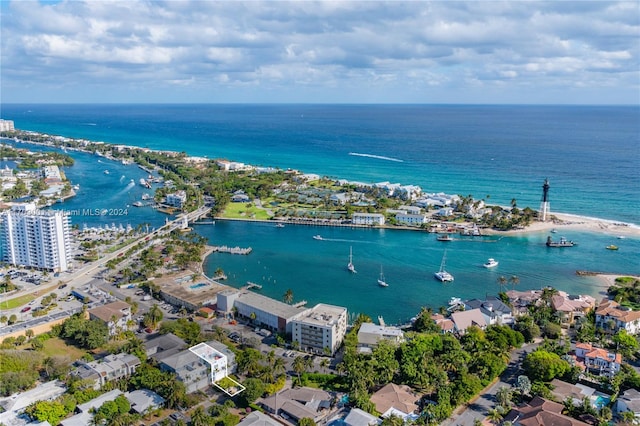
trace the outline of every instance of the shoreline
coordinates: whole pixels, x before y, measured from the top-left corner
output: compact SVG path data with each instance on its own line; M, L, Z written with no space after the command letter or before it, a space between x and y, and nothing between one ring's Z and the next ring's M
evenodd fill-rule
M514 235L531 234L540 232L549 232L554 229L559 231L564 230L571 230L596 233L615 236L640 238L640 225L618 221L610 219L604 219L568 213L555 213L552 211L550 215L556 218L556 221L538 222L534 222L525 228L503 231L487 228L482 229L483 235ZM51 144L24 140L22 139L4 137L7 139L21 143L62 149L63 147ZM397 227L383 226L384 229L413 230L409 227ZM73 148L77 151L89 154L93 154L92 152L81 148ZM127 145L128 148L137 149L143 149L137 146ZM19 130L23 132L31 132L35 134L40 134L42 133L26 130ZM114 158L104 157L111 161L119 161ZM163 150L157 152L175 152ZM98 143L93 141L88 141L92 143ZM76 140L73 137L68 139ZM272 219L264 220L267 222ZM107 142L108 145L114 145Z

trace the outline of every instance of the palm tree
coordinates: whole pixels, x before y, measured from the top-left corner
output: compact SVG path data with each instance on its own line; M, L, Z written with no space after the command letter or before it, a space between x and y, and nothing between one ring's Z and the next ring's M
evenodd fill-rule
M255 312L251 312L249 317L250 317L251 322L254 323L257 317L257 314Z
M207 426L208 418L202 406L198 406L191 415L191 424L194 426Z
M326 369L328 368L330 364L330 360L327 358L323 358L320 362L320 366L326 374Z
M293 302L294 298L293 290L292 289L288 289L285 293L283 297L283 301L288 304L290 304Z
M503 414L499 407L494 408L488 411L488 416L489 420L493 422L495 424L499 424L500 420L503 418Z
M305 359L301 356L297 356L294 360L292 366L293 370L297 373L298 377L298 383L301 384L301 376L300 378L301 373L305 372L306 370L306 366Z
M25 332L25 336L30 340L34 335L34 331L31 329L27 329Z
M520 282L520 280L518 276L514 275L513 275L509 278L509 282L512 286L512 291Z
M500 276L497 280L498 283L500 287L500 292L504 292L504 288L506 285L508 281L506 277L502 276Z
M150 309L144 316L143 323L147 326L155 329L160 321L163 319L163 314L161 310L156 303Z

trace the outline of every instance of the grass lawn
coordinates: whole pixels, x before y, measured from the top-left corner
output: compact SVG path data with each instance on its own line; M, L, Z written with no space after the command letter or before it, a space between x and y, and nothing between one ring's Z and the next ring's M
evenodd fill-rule
M268 214L264 209L260 209L251 204L251 207L247 207L247 203L228 203L222 215L223 218L238 219L247 219L268 220L271 218Z
M74 361L82 357L86 352L74 346L67 345L64 340L56 337L47 340L43 342L44 346L42 352L48 356L65 356L69 357L73 361Z
M0 310L11 309L27 304L29 302L34 299L34 295L24 295L19 297L5 301L3 301L0 305Z

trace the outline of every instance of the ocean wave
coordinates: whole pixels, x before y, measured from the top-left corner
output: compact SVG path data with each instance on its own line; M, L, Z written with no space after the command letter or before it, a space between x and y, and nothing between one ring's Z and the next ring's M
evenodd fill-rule
M378 155L362 153L349 152L348 155L355 156L365 157L379 159L388 161L399 162L404 162L403 160L391 157L382 156Z

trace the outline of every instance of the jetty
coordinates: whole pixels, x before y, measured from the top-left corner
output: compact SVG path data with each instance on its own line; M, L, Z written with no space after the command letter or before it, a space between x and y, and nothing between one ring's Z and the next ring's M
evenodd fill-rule
M254 288L258 289L262 289L262 285L260 285L256 283L248 281L247 284L246 289L250 289Z
M308 303L307 302L306 300L302 300L302 301L296 303L292 305L292 306L296 308L304 306Z
M252 252L252 248L251 247L243 248L236 246L237 247L219 246L213 246L212 248L214 253L215 252L226 253L243 255L247 255Z

